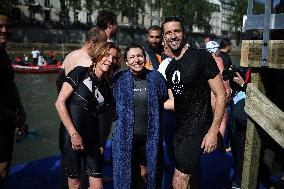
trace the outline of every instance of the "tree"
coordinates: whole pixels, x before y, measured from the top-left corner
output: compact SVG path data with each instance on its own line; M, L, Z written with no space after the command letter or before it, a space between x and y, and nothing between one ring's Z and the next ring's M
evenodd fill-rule
M203 29L206 33L210 33L211 28L210 24L211 14L214 10L213 5L212 7L208 0L181 0L177 1L173 0L157 0L153 3L150 2L154 7L159 8L157 9L162 8L163 15L164 17L171 16L178 16L184 21L185 27L188 32L192 32L193 26L197 26L199 28Z
M243 21L243 15L246 15L247 13L247 4L248 0L228 0L228 4L233 7L232 12L232 13L228 18L228 20L235 29L235 32L239 31L242 27ZM253 14L259 14L264 13L264 5L259 3L254 3L253 7Z

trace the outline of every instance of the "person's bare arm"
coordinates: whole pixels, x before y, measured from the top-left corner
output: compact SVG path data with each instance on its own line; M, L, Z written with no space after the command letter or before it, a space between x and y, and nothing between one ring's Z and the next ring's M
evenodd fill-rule
M168 89L168 95L169 99L164 103L164 109L167 110L173 110L174 112L174 99L171 89Z
M221 123L224 114L226 102L226 97L225 90L221 76L219 74L213 79L208 80L211 89L216 97L215 109L213 121L210 128L208 132L205 136L202 142L201 148L204 148L204 152L209 153L215 150L217 146L217 136L219 131L219 127Z
M72 146L73 149L78 150L82 150L84 149L83 145L82 140L79 134L76 130L69 114L67 109L66 102L70 95L72 94L73 90L72 86L69 83L65 82L64 82L61 90L55 103L56 108L58 112L60 118L63 124L67 130L71 138Z

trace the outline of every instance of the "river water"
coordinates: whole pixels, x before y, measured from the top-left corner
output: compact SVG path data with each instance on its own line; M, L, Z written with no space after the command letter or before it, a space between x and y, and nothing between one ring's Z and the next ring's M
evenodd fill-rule
M15 80L19 90L23 104L25 108L27 115L27 122L30 131L26 139L25 139L20 143L16 143L14 148L13 163L15 164L25 162L27 162L49 156L59 153L58 144L58 136L59 118L54 105L57 95L56 87L55 82L58 74L23 74L15 73ZM231 56L232 60L234 64L239 65L240 56Z
M15 80L24 106L27 114L27 122L30 131L26 139L25 139L20 143L16 143L14 149L13 162L16 163L25 162L38 159L58 153L58 133L59 119L54 105L57 95L56 87L55 82L58 74L23 74L15 73Z

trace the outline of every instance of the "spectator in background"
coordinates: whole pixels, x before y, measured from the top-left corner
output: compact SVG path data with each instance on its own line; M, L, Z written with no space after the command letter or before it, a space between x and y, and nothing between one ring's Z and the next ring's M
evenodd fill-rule
M49 53L47 58L46 61L48 65L56 65L57 64L56 53L55 52L51 50Z
M28 63L29 58L27 54L24 54L24 64L27 65Z
M116 35L118 30L117 17L114 13L106 10L102 10L98 13L97 20L97 27L98 27L103 30L104 30L108 37L108 41L113 41L113 37L114 39Z
M37 66L38 65L39 66L43 66L45 63L45 59L43 55L43 51L39 51L38 60Z
M203 40L204 44L205 47L206 45L209 41L212 41L212 39L211 35L206 35Z
M208 43L207 41L206 47L207 51L211 53L219 69L221 76L224 69L224 66L222 58L217 54L219 46L217 42L213 41L209 41ZM225 136L226 131L226 127L228 118L228 114L226 108L225 111L219 130L219 131L222 136L222 138L220 138L222 141L222 148L224 145L223 140ZM228 98L230 97L231 93L230 85L228 80L226 81L223 80L223 82L225 89L227 97ZM215 112L215 108L216 98L212 91L211 92L211 101L212 111Z
M224 69L228 70L229 68L232 64L232 62L230 56L227 54L231 51L232 47L231 40L228 38L222 38L219 45L219 56L222 58L224 66Z
M33 63L33 64L35 67L38 63L38 57L40 52L36 49L34 47L31 52Z
M144 43L144 48L146 52L146 62L145 66L147 69L154 70L158 70L160 64L165 57L162 58L163 47L162 44L162 31L161 27L157 26L158 25L153 25L148 29L147 40L145 44Z

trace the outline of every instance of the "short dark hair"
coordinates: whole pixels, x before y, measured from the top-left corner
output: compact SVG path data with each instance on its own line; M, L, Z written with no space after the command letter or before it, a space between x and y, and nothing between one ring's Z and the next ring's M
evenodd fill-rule
M102 29L105 30L108 26L109 23L114 25L117 24L117 15L110 11L104 10L100 10L102 11L99 11L97 18L97 26Z
M232 45L231 40L230 38L222 38L220 41L219 49L222 49L228 46Z
M86 37L85 41L87 42L91 41L91 40L95 42L99 42L101 37L101 32L105 32L103 30L98 27L93 27L86 33Z
M137 44L133 44L129 46L125 49L124 56L124 60L127 61L127 55L130 49L134 48L138 48L142 50L143 55L145 58L146 60L146 53L144 48L143 47L143 46Z
M184 25L182 21L179 17L175 16L171 16L173 17L166 17L163 22L161 26L163 32L164 34L164 25L169 22L179 22L181 25L181 27L184 33L185 31Z
M155 25L151 26L150 28L148 28L147 32L148 30L148 35L149 33L149 32L154 30L155 31L160 31L162 34L162 28L161 27L157 25Z

